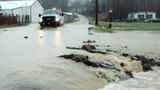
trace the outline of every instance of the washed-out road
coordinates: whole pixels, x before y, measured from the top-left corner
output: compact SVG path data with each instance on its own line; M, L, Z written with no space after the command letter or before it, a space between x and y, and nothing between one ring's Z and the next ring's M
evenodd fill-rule
M82 64L75 64L75 62L67 61L63 59L59 59L58 56L64 54L71 53L75 53L73 52L64 48L67 46L76 46L80 45L82 41L88 39L88 22L86 18L82 16L80 16L80 21L60 27L56 28L46 28L42 30L40 29L38 24L37 23L31 24L27 26L21 27L17 27L0 30L0 90L95 90L99 88L104 86L106 84L102 81L101 81L90 71L88 67ZM23 37L28 36L27 40Z
M42 30L40 29L38 24L34 23L27 26L18 27L10 28L4 28L0 30L0 90L96 90L103 87L106 83L105 81L97 78L94 72L88 67L82 64L78 64L71 61L58 58L58 56L64 54L68 54L78 52L76 51L68 50L64 47L69 46L77 46L82 45L82 41L88 40L89 39L96 40L98 44L103 45L112 45L115 47L122 46L128 46L131 50L136 51L150 53L154 55L153 51L158 55L160 55L160 41L160 37L159 32L155 33L149 32L144 33L142 32L122 32L103 34L105 33L94 33L93 36L88 34L88 27L90 27L86 18L82 16L79 16L79 21L69 24L63 25L62 27L54 28L46 28ZM23 37L28 36L28 39Z

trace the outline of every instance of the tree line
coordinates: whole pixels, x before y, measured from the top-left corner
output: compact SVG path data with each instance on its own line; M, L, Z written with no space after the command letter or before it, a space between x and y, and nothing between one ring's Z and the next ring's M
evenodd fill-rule
M103 16L108 16L108 12L109 8L112 8L113 10L113 19L116 20L123 20L127 19L129 13L137 12L141 12L141 11L145 12L149 11L156 12L158 18L159 16L160 18L160 0L98 0L99 2L99 14ZM81 13L86 15L93 16L95 15L95 0L86 0L84 4L84 1L81 5L81 6L75 8L79 8L81 9ZM78 3L77 2L82 2L79 0L76 1L76 3L72 3L76 6L78 6Z

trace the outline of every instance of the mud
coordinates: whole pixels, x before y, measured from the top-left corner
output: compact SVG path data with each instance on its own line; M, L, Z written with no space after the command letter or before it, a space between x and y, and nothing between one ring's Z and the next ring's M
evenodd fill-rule
M65 47L68 49L80 50L84 50L91 53L97 53L102 54L106 54L108 53L97 49L95 45L87 44L85 44L79 47Z
M129 78L133 78L133 74L130 72L126 71L124 72L119 69L116 68L109 64L102 62L95 62L96 60L93 61L89 60L89 57L84 55L73 54L70 54L66 55L62 55L58 57L63 58L74 61L76 62L85 64L87 66L99 69L103 69L103 71L100 70L97 74L96 72L97 77L103 79L108 80L106 81L111 82L115 81L115 79L110 77L110 75L105 75L107 74L106 72L107 70L112 71L114 71L111 73L114 73L116 77L122 78L121 73L123 73L123 79L121 79L122 81L125 77L125 79ZM106 78L109 77L111 78Z
M59 56L61 57L72 60L76 62L79 62L91 67L105 69L101 71L101 70L96 74L98 78L102 78L108 81L109 82L118 81L114 79L116 78L111 77L107 75L106 76L106 72L109 68L111 72L115 74L113 71L114 69L116 72L120 72L125 73L125 77L132 78L134 78L133 73L138 71L139 72L144 71L144 72L148 71L153 70L152 67L155 66L159 66L160 64L156 59L147 57L142 55L132 55L128 53L122 53L118 51L110 49L106 49L106 52L102 52L102 50L98 49L97 50L97 46L101 46L99 45L93 45L92 42L93 44L92 40L89 40L85 42L83 40L83 43L91 43L89 44L84 44L80 47L79 48L75 47L67 47L67 49L82 50L86 51L90 53L93 53L105 55L110 54L108 53L116 54L121 57L124 58L128 58L127 63L123 61L117 61L119 62L115 64L117 65L110 64L107 62L115 63L114 59L113 61L102 62L106 60L101 60L103 61L95 60L90 60L90 56L79 54L71 54ZM109 45L105 45L103 46L112 47ZM120 74L121 73L117 74L114 76L122 75ZM127 48L129 47L125 46L121 48ZM119 80L125 80L120 78L119 78ZM96 42L95 40L94 44ZM119 64L119 65L116 64L120 63ZM108 77L110 78L107 78Z

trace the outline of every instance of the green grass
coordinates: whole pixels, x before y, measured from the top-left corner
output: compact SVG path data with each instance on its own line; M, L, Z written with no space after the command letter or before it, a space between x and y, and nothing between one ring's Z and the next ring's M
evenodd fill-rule
M160 23L148 23L136 22L132 23L118 22L113 22L113 28L111 29L116 30L142 30L146 31L147 30L152 31L156 31L154 30L160 31Z
M108 28L108 23L106 22L99 22L99 26L95 28L95 31L98 32L112 32L117 30L132 31L132 30L135 31L160 31L160 23L150 23L136 22L131 23L123 22L113 22L112 25L112 29L108 29L107 26ZM90 24L94 25L94 21L89 21L89 25Z
M18 25L0 25L0 29L4 28L15 27Z
M104 32L113 33L113 30L106 27L97 26L93 29L97 32Z

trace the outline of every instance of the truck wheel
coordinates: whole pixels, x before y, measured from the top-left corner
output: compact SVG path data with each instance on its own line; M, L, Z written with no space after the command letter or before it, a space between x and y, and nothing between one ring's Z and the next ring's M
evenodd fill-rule
M61 26L60 21L59 23L58 21L57 26Z
M44 27L44 26L41 22L40 24L40 29L43 29Z
M39 28L42 29L44 29L44 27Z
M44 26L40 25L40 29L44 29Z

